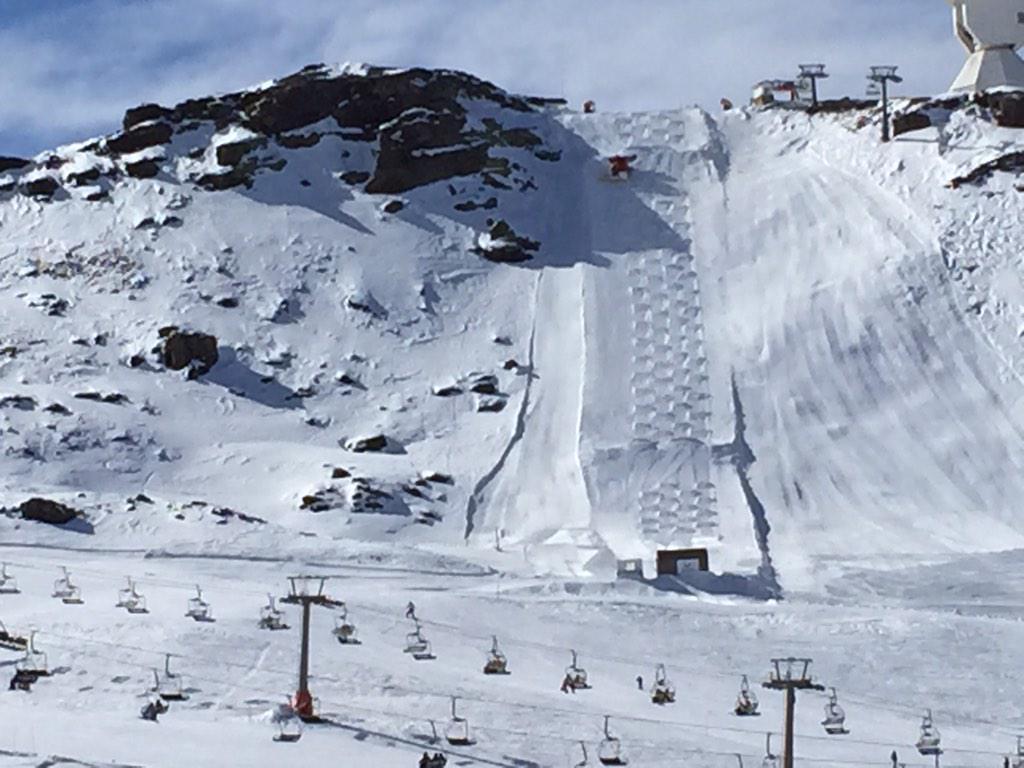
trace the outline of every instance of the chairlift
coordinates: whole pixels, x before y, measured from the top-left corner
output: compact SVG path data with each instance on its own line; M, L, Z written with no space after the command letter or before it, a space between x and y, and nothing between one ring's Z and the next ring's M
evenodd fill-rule
M148 613L145 597L138 590L133 580L130 576L126 578L126 587L119 591L118 600L116 607L123 608L130 614L143 614Z
M61 565L62 576L55 581L53 590L52 597L56 599L60 599L64 604L75 605L79 605L84 602L82 598L81 589L72 582L68 568Z
M35 645L36 630L32 630L27 641L24 657L16 663L16 673L22 676L37 679L41 677L47 677L51 674L48 667L48 658L46 653L38 650Z
M1018 735L1016 741L1016 753L1011 764L1013 768L1024 768L1024 736Z
M769 731L766 735L766 751L765 756L762 761L762 768L779 768L780 764L779 757L772 752L771 743L772 734Z
M0 622L0 648L16 651L24 651L28 645L28 641L25 637L17 635L8 630L1 620Z
M265 630L274 631L286 630L290 627L284 622L282 612L276 608L275 599L272 595L268 594L268 604L261 609L258 627Z
M672 683L667 677L667 672L664 664L659 664L656 670L655 677L655 681L651 694L652 702L657 705L661 705L670 704L675 702L675 689Z
M422 628L418 620L415 621L415 630L406 636L406 645L404 652L410 654L416 660L432 660L436 658L432 653L431 643L426 639L422 632Z
M825 707L825 717L822 724L827 734L832 735L842 735L850 733L845 726L845 713L842 707L838 703L836 689L833 687L829 689L829 700Z
M628 761L623 752L620 738L611 735L609 728L609 723L610 717L606 715L604 718L604 738L599 746L598 753L598 760L602 765L611 766L623 766L628 765Z
M18 594L20 591L17 580L8 570L8 563L4 562L0 564L0 594Z
M469 746L475 743L470 732L468 720L457 715L457 697L452 696L451 699L451 719L445 731L445 738L448 743L453 746Z
M335 619L335 626L332 632L339 644L348 645L357 645L362 644L358 638L356 626L352 623L348 621L348 609L345 603L339 604L339 613Z
M942 753L940 746L941 741L941 737L940 733L933 723L931 710L929 708L922 719L919 738L916 744L916 748L921 755L928 756L938 755Z
M579 745L582 757L578 762L572 763L572 768L586 768L590 765L588 753L585 742L581 741L580 740Z
M214 622L211 605L203 599L201 587L196 584L196 596L188 600L185 616L192 619L197 622Z
M303 732L303 722L288 702L278 708L274 714L273 721L277 726L278 730L273 738L273 742L284 743L295 743L301 739Z
M576 650L571 650L572 662L570 666L566 668L563 684L563 689L578 690L590 689L592 686L589 684L587 671L578 665L578 656Z
M171 671L170 666L171 654L165 654L164 672L162 676L157 669L153 669L154 683L152 691L165 701L183 701L188 699L188 695L184 692L182 676Z
M487 660L483 669L483 673L489 675L509 675L507 657L500 651L497 637L492 635L492 645Z
M759 703L755 693L750 688L747 675L743 675L741 679L741 684L734 711L736 715L742 717L759 716L758 708Z

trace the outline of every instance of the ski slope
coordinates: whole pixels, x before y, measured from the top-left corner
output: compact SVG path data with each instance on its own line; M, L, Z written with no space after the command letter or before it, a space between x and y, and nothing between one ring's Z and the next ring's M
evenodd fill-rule
M0 554L20 580L21 594L0 594L0 622L36 637L56 674L27 693L0 690L0 765L180 765L214 766L347 761L386 767L413 765L424 749L443 750L460 766L574 766L583 740L593 761L606 714L634 765L734 766L762 760L765 731L779 731L782 702L765 690L758 720L731 715L740 674L762 681L772 656L809 655L816 678L837 688L852 734L827 738L821 728L822 695L800 696L797 759L808 764L881 765L894 747L909 767L928 763L911 748L926 706L943 734L946 765L989 767L1011 748L1023 716L1011 671L1021 665L1021 460L1024 291L1020 266L1022 199L1012 173L951 190L948 181L1022 144L974 109L879 147L875 114L681 110L646 114L579 114L549 107L511 117L561 153L552 163L509 149L537 189L492 191L501 216L542 246L531 262L497 265L476 253L490 209L453 210L450 199L482 194L471 177L384 197L337 184L337 156L368 151L342 136L279 151L288 164L245 190L203 192L174 174L238 135L200 130L174 140L159 178L119 180L102 206L72 196L48 202L0 193L0 505ZM298 633L257 630L259 607L299 571L327 577L330 594L346 601L364 644L338 646L328 610L313 617L313 689L332 724L309 726L297 745L274 744L271 713L294 690ZM656 546L706 546L715 573L686 595L613 580L617 558L651 558ZM149 351L170 323L216 334L221 359L209 374L190 381L155 364ZM191 692L155 725L137 717L166 652ZM12 509L31 495L63 500L86 512L87 523L60 529L19 520ZM431 719L442 733L454 695L478 742L459 749L431 743ZM413 600L438 659L418 663L402 652ZM136 578L152 612L133 617L113 606L126 574ZM655 708L645 690L661 662L680 691L676 705ZM82 583L85 606L64 606L49 595L63 565ZM557 689L574 648L595 687L570 696ZM480 673L492 635L498 635L514 674L497 680ZM216 623L195 624L182 615L197 582L213 605ZM637 156L628 182L608 181L603 158L621 153ZM376 513L355 503L355 476L387 495ZM75 170L94 159L78 144L55 150ZM354 453L352 440L386 434L386 452ZM315 514L302 499L318 492L333 503ZM0 650L0 673L12 673L19 654ZM470 391L491 375L498 394Z

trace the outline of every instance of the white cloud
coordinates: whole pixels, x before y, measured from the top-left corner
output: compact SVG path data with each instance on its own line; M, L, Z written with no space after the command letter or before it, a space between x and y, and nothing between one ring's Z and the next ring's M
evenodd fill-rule
M14 145L0 150L35 151L49 144L115 128L125 108L144 101L171 103L188 97L234 89L293 71L310 62L356 60L395 65L443 66L468 70L514 91L566 96L574 103L593 97L605 109L646 109L696 103L712 107L721 95L743 101L758 78L793 75L797 63L816 59L827 63L834 77L822 89L828 95L861 95L868 64L898 63L907 79L906 92L925 93L943 91L958 69L961 55L950 31L947 8L937 0L443 0L84 0L74 5L13 19L0 32L7 67L0 81L0 135Z

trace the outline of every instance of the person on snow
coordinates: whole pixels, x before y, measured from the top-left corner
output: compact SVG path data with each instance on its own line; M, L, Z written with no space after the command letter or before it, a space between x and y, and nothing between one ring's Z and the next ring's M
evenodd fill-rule
M891 761L892 768L898 768L898 756L896 750L892 750L890 757Z
M414 602L410 601L407 606L405 614L405 618L415 620L416 616L415 611L415 607Z
M643 691L644 689L643 678L640 674L636 677L637 687L638 685L638 690Z
M429 754L425 751L419 761L419 768L430 768L431 764L431 758Z
M443 754L439 753L435 753L431 763L431 768L444 768L447 763L447 759Z

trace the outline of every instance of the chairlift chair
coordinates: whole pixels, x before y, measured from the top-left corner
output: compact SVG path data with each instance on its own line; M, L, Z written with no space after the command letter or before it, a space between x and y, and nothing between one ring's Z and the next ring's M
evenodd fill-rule
M1016 741L1016 753L1012 762L1012 768L1024 768L1024 736L1018 735Z
M457 715L457 697L451 697L451 719L445 731L445 738L448 743L453 746L469 746L475 743L472 737L468 720Z
M942 753L940 746L941 740L941 736L938 730L933 723L931 710L929 708L922 719L919 738L916 744L916 748L921 755L928 756L938 755Z
M750 688L747 676L743 675L741 679L741 684L734 711L737 716L745 717L754 716L759 716L758 708L759 703L755 693Z
M352 623L348 621L348 612L346 603L341 603L339 607L339 613L335 619L335 626L332 633L337 640L339 644L348 645L357 645L362 644L358 638L356 626Z
M129 614L143 614L148 613L145 597L138 591L132 577L126 577L126 587L120 590L116 607L124 608Z
M416 619L415 626L415 630L406 636L406 645L404 652L409 653L417 661L432 660L436 657L432 654L432 648L430 642L424 637L420 623Z
M496 636L492 636L492 646L489 652L487 660L483 669L483 673L489 675L509 675L507 657L500 651L497 638Z
M273 596L268 594L268 604L261 608L258 628L271 631L287 630L290 627L284 622L282 612L276 608L275 599Z
M582 757L579 761L572 763L572 768L586 768L590 765L588 753L585 742L581 741L580 740L579 745Z
M196 596L188 600L185 616L192 619L197 622L214 622L211 605L203 599L201 587L196 584Z
M586 670L578 665L578 655L576 651L571 650L572 662L570 666L566 668L565 675L565 683L573 690L583 690L591 688Z
M16 663L16 672L20 675L34 679L50 676L47 654L37 649L35 643L36 631L31 630L27 643L24 657Z
M18 594L20 591L17 580L8 570L8 562L0 563L0 594Z
M769 731L766 735L766 752L762 762L762 768L779 768L780 765L780 761L777 755L772 752L771 743L772 734Z
M188 695L184 692L182 676L171 671L170 666L171 654L165 654L165 661L164 672L162 676L158 670L154 669L154 686L152 691L165 701L183 701L188 699Z
M79 605L84 602L81 593L81 589L71 581L70 572L66 567L61 566L63 576L55 581L52 596L53 598L60 599L64 604L75 605Z
M25 637L14 634L0 621L0 648L16 651L24 651L27 647L28 641Z
M845 713L842 707L838 703L836 690L834 687L830 688L829 699L825 707L825 717L822 724L827 734L832 735L842 735L850 733L845 726Z
M606 715L604 718L604 737L599 746L598 753L598 760L602 765L611 766L623 766L628 765L628 761L623 752L620 738L611 735L609 728L609 723L610 717Z
M675 702L675 689L672 683L667 677L667 672L664 664L659 664L656 670L655 677L655 681L651 694L652 702L657 705L661 705L670 704Z

